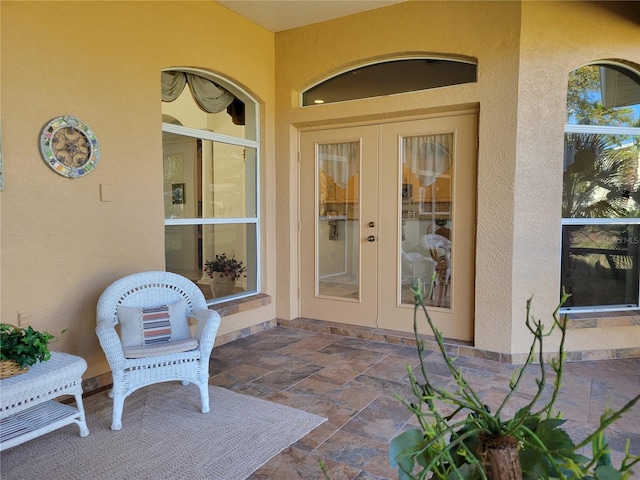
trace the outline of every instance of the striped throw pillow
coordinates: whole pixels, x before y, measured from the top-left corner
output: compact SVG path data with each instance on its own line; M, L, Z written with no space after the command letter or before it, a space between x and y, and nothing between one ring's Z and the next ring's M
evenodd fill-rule
M143 345L154 345L171 341L171 326L169 308L168 304L159 307L141 308Z
M139 307L117 306L120 328L120 337L123 347L155 345L192 338L188 324L185 301L181 300L171 304L149 307Z

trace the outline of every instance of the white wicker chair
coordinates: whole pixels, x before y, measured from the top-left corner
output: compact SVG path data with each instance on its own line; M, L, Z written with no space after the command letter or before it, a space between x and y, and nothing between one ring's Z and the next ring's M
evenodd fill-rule
M216 311L208 309L204 296L197 285L185 277L173 273L161 271L153 271L129 275L116 281L106 288L97 303L97 321L96 332L101 346L105 353L113 374L113 387L109 394L113 401L112 431L121 429L122 412L125 398L138 389L154 383L178 380L185 384L192 383L198 386L200 391L202 413L209 413L209 361L218 328L220 324L220 316ZM175 302L185 299L187 307L187 317L195 317L197 324L193 336L198 342L198 348L189 351L137 358L126 358L116 327L119 323L117 306L121 305L131 307L154 307Z

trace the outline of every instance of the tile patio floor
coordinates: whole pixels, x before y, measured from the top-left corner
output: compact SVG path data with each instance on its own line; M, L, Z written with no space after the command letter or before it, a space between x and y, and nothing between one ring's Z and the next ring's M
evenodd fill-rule
M250 480L271 479L324 479L318 461L322 459L332 480L349 479L368 480L397 479L388 462L388 443L399 432L415 423L410 413L392 396L396 393L410 399L407 365L417 366L418 362L416 348L409 346L383 343L292 328L276 327L269 330L214 348L211 363L211 384L311 412L329 418L326 422L267 463L251 476ZM640 391L640 359L623 359L567 363L564 384L557 406L567 420L566 427L572 436L582 438L593 430L605 406L619 407ZM479 358L459 357L456 362L487 404L493 407L502 397L515 366ZM631 452L640 456L640 404L608 430L608 440L614 451L614 463L624 448L626 439L631 438ZM439 354L427 351L426 364L432 378L444 385L451 384L452 380ZM535 388L533 371L530 380L514 399L513 412ZM635 476L640 478L640 467Z

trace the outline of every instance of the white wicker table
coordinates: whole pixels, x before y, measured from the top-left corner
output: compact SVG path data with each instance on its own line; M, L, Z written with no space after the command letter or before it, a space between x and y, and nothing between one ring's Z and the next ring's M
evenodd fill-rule
M72 423L78 424L81 437L89 435L82 400L82 375L87 369L87 362L80 357L59 352L51 352L51 357L49 361L31 366L27 372L0 380L0 451L17 445ZM76 407L52 400L63 395L75 395Z

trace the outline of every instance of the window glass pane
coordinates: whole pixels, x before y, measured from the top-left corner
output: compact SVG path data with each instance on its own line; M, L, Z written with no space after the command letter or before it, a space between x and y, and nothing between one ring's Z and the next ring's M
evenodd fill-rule
M257 213L257 193L256 149L252 148L213 142L164 132L163 141L164 203L165 218L171 219L182 218L226 218L255 217Z
M196 225L165 225L165 260L166 270L183 275L195 281L200 278L200 271L202 262L201 255L201 229Z
M565 303L565 307L579 306L583 307L594 306L606 306L637 307L639 292L639 267L640 225L563 225L563 250L561 280L564 287L571 296Z
M408 92L466 83L475 82L477 75L477 64L450 60L429 58L420 59L406 59L383 62L354 69L331 78L309 89L302 94L302 105L306 106L321 103L331 103Z
M565 137L565 151L563 185L563 218L640 218L639 168L640 148L640 138L626 135L585 134L567 133Z
M171 225L165 226L165 236L166 270L183 275L197 282L207 299L216 299L227 296L257 291L257 240L255 224L224 224L222 225ZM212 280L203 269L205 262L215 260L217 255L224 255L228 258L234 258L247 268L225 291L219 286L211 286Z
M640 76L628 69L611 65L589 65L578 69L570 73L569 77L567 101L567 124L575 125L632 126L636 126L640 115Z
M256 194L257 190L256 177L256 150L252 148L207 141L202 141L202 169L204 181L203 194L203 208L202 217L207 218L228 218L253 217L257 216Z
M318 257L316 258L317 270L316 287L318 295L345 298L357 300L360 298L360 226L359 222L360 214L360 165L361 159L359 142L349 142L318 145L317 176L318 207L317 234Z
M414 304L414 298L411 288L417 282L421 282L423 290L430 288L431 279L435 279L434 289L431 296L425 300L425 304L438 307L449 308L452 262L452 253L451 230L452 226L453 134L444 134L407 137L402 139L402 182L399 199L402 208L401 231L401 299L403 304Z
M164 206L165 218L197 218L201 209L202 194L201 187L201 162L200 141L194 138L170 134L163 132L163 169L164 191Z
M229 295L257 291L257 233L255 224L223 224L221 225L204 225L202 236L204 262L216 260L216 255L225 255L228 259L233 258L242 263L246 270L237 279L229 292L217 291L214 284L213 291L205 292L206 299L223 297ZM209 283L213 282L205 273L204 278Z

